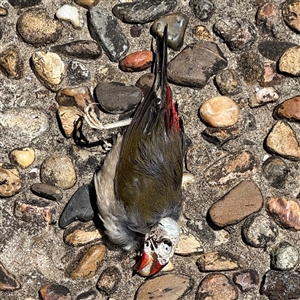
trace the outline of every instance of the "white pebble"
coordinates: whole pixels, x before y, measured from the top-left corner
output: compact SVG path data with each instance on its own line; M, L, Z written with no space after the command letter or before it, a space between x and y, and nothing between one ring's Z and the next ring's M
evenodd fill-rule
M74 28L78 28L83 27L83 21L80 16L79 13L78 9L74 6L73 6L66 4L57 10L56 15L57 18L71 23L72 24Z

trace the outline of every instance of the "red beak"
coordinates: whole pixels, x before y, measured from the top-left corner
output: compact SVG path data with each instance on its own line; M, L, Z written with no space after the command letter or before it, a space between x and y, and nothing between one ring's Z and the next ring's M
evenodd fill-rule
M145 251L144 251L141 258L140 262L136 269L137 272L139 272L143 269L148 265L151 263L152 263L151 270L150 268L150 273L146 276L151 276L159 272L164 266L165 265L161 265L157 260L153 262L153 257L150 255Z

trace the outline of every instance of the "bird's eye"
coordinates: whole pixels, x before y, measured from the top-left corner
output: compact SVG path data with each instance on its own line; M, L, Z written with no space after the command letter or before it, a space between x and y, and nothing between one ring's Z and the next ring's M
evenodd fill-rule
M163 243L163 249L166 254L167 254L171 251L172 247L172 243L168 240L164 240Z

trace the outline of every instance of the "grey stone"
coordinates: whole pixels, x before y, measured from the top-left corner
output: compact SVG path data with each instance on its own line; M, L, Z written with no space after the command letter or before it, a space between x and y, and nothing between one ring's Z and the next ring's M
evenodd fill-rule
M213 2L209 0L191 0L189 4L193 11L196 17L201 21L207 21L210 19L213 14L215 10L215 6Z
M247 270L243 270L235 273L233 275L233 279L234 283L238 286L241 291L246 292L257 287L259 283L259 275L257 271L256 270L248 269Z
M265 57L266 58L275 61L279 60L279 59L285 51L292 47L297 45L295 43L287 42L283 42L276 40L266 40L259 43L258 48L259 53Z
M90 72L88 68L82 63L81 62L76 60L72 60L68 65L67 70L67 75L68 81L70 84L71 85L76 85L84 82L90 79Z
M38 4L42 1L40 0L8 0L9 3L15 8L24 8L33 6Z
M62 199L63 195L61 189L55 186L43 183L35 183L31 185L31 191L35 194L39 196L47 199L52 200L58 201Z
M289 243L285 241L283 241L278 245L273 248L271 254L271 264L272 268L279 270L290 270L294 268L297 264L299 260L299 252L297 248Z

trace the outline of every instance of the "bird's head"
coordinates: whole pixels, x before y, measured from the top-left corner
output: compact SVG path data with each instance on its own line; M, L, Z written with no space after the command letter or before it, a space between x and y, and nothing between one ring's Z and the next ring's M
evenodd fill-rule
M178 243L180 231L179 227L176 221L168 217L164 217L166 218L161 219L159 223L151 228L151 231L145 235L144 249L142 255L141 260L137 267L137 273L144 269L143 275L148 276L154 275L164 267L168 263L170 259L174 254L176 247Z

